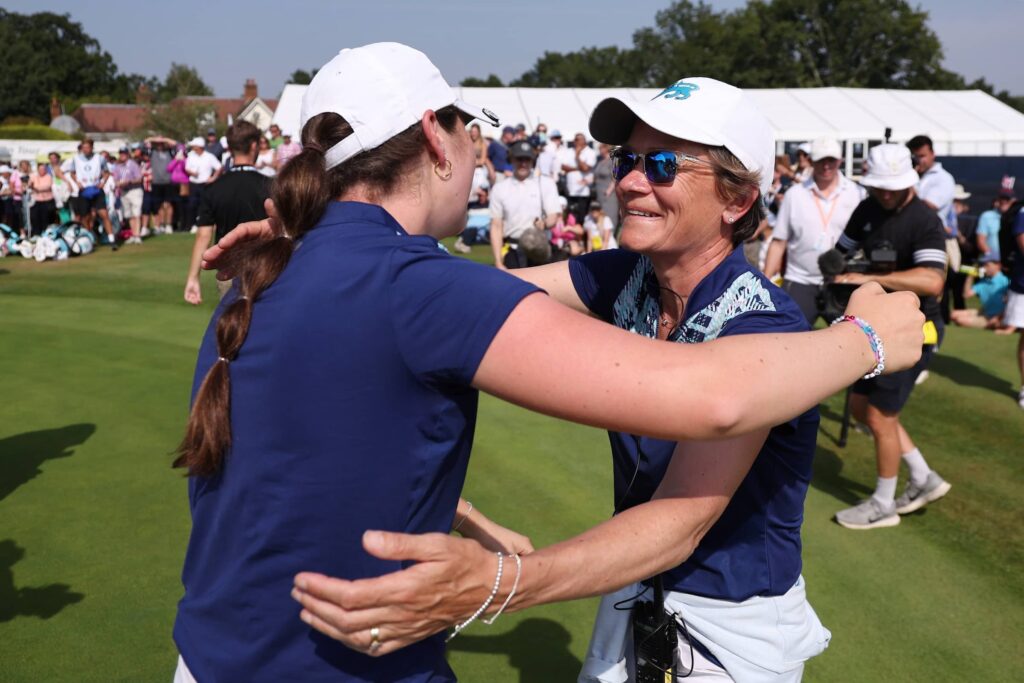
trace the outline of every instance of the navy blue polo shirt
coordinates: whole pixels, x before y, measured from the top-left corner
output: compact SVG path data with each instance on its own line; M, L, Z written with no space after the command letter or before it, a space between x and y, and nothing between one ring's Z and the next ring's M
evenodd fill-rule
M801 528L804 502L811 475L819 418L817 408L772 429L752 466L723 513L687 561L663 574L666 589L730 601L741 601L754 596L780 596L792 587L801 573ZM791 298L748 264L740 248L735 250L694 288L686 306L686 320L668 338L675 343L697 343L731 335L807 331L807 321ZM578 295L593 313L618 327L655 339L660 312L658 284L648 258L625 250L607 250L582 256L570 262L570 271ZM613 459L615 500L620 511L650 500L664 476L677 443L610 431ZM722 382L743 382L743 377L722 375ZM700 391L700 387L683 387L683 391Z
M361 536L367 528L416 533L449 531L463 483L474 432L478 394L470 384L484 353L514 307L536 288L497 270L446 254L430 236L409 236L381 206L334 201L314 229L302 238L282 275L256 300L247 339L230 367L232 445L217 477L190 479L189 492L193 526L183 573L184 592L173 635L186 664L199 681L453 681L441 634L381 658L368 658L309 628L299 618L300 606L289 596L295 573L309 571L350 579L376 576L404 568L401 563L373 558L361 548ZM192 396L216 358L216 313L200 349Z

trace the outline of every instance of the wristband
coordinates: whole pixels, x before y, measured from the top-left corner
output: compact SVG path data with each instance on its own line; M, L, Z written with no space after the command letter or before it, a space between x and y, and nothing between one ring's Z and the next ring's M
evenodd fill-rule
M850 315L845 315L835 320L830 324L835 325L844 322L851 322L858 326L868 338L873 353L875 358L875 366L871 371L863 376L863 379L872 379L882 374L885 368L885 359L884 346L882 340L871 326L864 320L858 317Z

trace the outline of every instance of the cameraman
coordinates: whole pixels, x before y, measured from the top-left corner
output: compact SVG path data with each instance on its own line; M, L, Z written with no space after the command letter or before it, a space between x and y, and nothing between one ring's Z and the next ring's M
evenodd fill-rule
M530 262L526 249L520 249L519 239L532 228L542 231L553 227L562 212L555 183L550 177L534 175L535 152L529 142L522 140L509 145L508 157L513 169L512 177L495 185L490 198L491 223L490 230L490 240L496 268L504 270L542 264Z
M913 368L881 377L859 381L853 386L852 409L854 416L870 428L874 436L878 473L876 489L868 500L836 514L836 521L846 528L863 529L897 525L901 515L909 513L945 495L951 486L930 468L900 422L900 412L908 399L917 377L926 367L935 348L941 340L942 324L937 297L943 290L946 267L945 232L939 216L914 193L919 178L912 165L910 151L903 145L886 143L872 148L868 158L868 172L861 182L870 194L855 210L837 244L840 253L850 254L862 247L866 253L886 242L896 254L895 271L888 273L845 273L835 276L834 282L856 285L874 280L890 291L902 290L914 292L921 297L921 309L926 318L925 343L920 361ZM899 499L894 499L901 455L910 469L910 480Z

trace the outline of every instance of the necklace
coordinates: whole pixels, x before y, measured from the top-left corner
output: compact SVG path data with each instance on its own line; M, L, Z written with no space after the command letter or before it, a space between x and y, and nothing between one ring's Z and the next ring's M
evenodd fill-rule
M672 318L662 310L660 317L660 325L669 329L669 334L678 326L679 322L673 322ZM683 297L670 288L664 287L659 285L659 290L671 293L676 299L679 305L680 317L681 319L685 307L685 303Z

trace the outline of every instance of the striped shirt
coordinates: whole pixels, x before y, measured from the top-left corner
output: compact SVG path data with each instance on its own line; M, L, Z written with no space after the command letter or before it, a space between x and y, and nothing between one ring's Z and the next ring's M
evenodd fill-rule
M885 243L896 251L895 271L903 271L919 267L935 268L945 274L946 267L945 234L942 223L937 214L915 195L906 206L894 211L887 211L870 195L854 211L836 245L841 252L851 254L862 248L868 258L872 250ZM926 296L921 298L921 309L929 320L940 316L936 297Z

